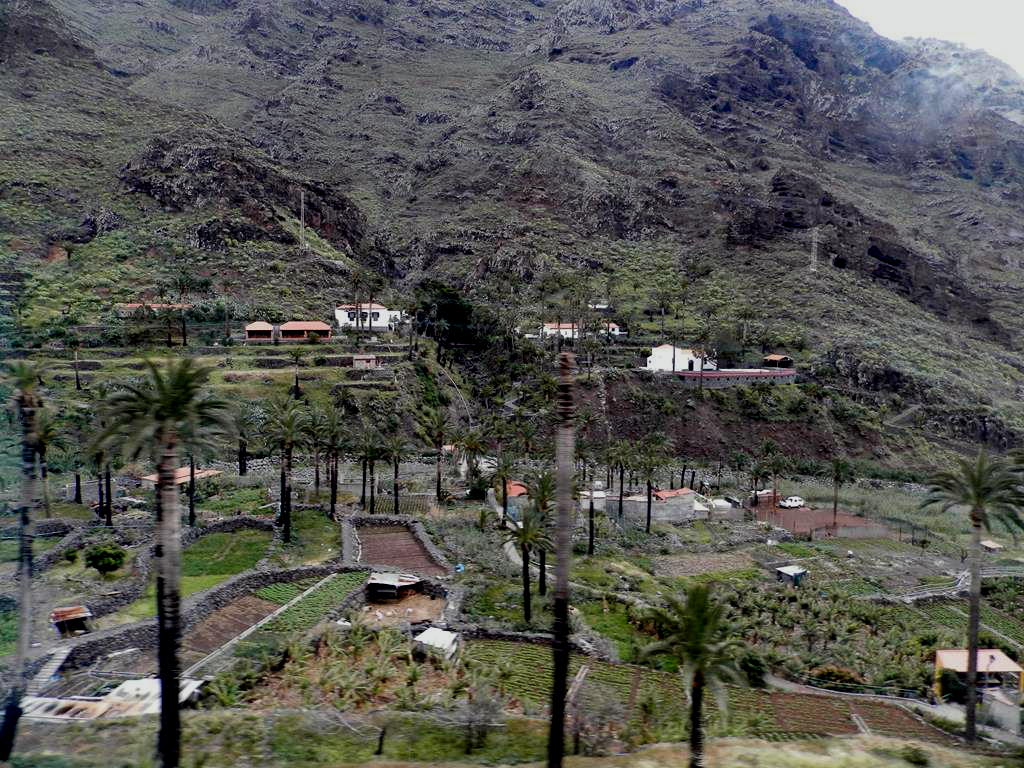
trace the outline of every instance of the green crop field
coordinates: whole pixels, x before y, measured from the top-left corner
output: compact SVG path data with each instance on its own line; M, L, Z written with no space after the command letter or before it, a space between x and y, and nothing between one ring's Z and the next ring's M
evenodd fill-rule
M335 608L351 593L365 582L368 574L362 570L357 572L340 573L331 578L304 599L278 616L262 628L265 632L276 633L298 633L310 629L323 620L328 613Z
M255 591L254 595L262 599L282 605L286 604L307 589L316 583L319 579L313 578L295 582L279 583L272 584L261 588Z

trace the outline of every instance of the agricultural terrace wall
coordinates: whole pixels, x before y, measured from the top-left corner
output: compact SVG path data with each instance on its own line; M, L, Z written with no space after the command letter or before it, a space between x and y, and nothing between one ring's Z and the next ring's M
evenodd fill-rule
M216 587L185 599L182 608L182 629L186 631L218 609L227 605L259 588L275 583L299 581L310 578L322 578L333 573L360 571L366 570L364 565L337 563L314 565L275 571L250 571L236 576ZM73 641L71 651L64 667L70 669L86 666L115 651L130 648L145 650L155 648L157 640L157 626L155 618L127 626L118 627L84 636Z
M431 539L421 521L415 518L404 516L370 515L355 515L342 518L343 532L343 559L354 558L354 552L350 550L353 540L353 529L362 526L387 527L405 527L419 543L423 546L431 560L448 572L452 572L452 567L444 555Z
M88 600L88 607L96 618L115 612L139 599L145 591L149 581L155 545L143 548L133 560L131 579L116 593ZM273 531L273 523L266 519L250 517L238 517L216 521L201 527L190 528L182 534L182 549L208 534L252 529ZM131 543L124 539L125 533L116 528L108 529L100 525L94 525L84 530L68 536L53 550L46 553L47 561L44 567L50 567L61 557L64 550L70 546L81 546L90 535L108 531L122 545Z
M462 623L450 625L450 629L461 634L464 639L493 640L501 640L540 645L547 647L552 647L554 643L554 635L547 633L528 633L497 629L476 624ZM601 654L596 654L591 646L581 643L575 636L571 636L569 640L570 650L577 653L609 660Z

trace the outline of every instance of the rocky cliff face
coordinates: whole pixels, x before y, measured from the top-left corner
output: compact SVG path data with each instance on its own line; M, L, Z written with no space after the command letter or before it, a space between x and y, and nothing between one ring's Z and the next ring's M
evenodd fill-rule
M714 283L736 303L753 302L769 323L798 328L821 350L880 347L887 367L952 399L981 401L994 411L1015 408L1021 380L1024 281L1019 255L1024 244L1024 83L1011 69L981 53L934 41L886 41L831 0L481 0L468 4L443 0L51 0L52 14L33 13L27 3L6 4L8 91L15 94L45 57L87 54L75 71L100 66L106 87L182 116L131 149L104 182L140 202L191 215L185 241L201 249L230 250L232 241L290 244L300 189L306 190L308 223L346 254L370 233L380 260L405 288L429 273L491 303L512 285L521 292L520 309L543 304L541 284L553 276L598 275L639 296L647 283L692 281L695 296ZM818 260L807 274L814 241Z

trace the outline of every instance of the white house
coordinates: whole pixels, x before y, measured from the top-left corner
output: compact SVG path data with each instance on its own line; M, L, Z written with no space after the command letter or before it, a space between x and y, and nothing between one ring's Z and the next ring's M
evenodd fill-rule
M360 328L368 330L393 330L397 324L401 322L403 313L399 310L390 310L382 305L375 303L371 304L362 303L337 305L335 315L339 328Z
M545 322L541 329L541 338L560 335L563 339L574 340L579 337L579 325L574 323Z
M691 348L679 348L669 344L663 344L652 349L652 354L647 358L646 369L657 371L701 371L701 361ZM713 371L718 369L715 360L705 359L703 366L703 371Z
M613 323L603 323L598 326L597 332L602 335L606 334L614 337L627 336L628 334L626 330L622 328L616 323L612 322Z

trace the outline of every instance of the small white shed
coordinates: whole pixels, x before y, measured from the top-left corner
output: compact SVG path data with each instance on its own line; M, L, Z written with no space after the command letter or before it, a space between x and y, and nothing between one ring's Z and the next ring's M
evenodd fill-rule
M435 627L430 627L414 638L415 650L427 656L433 655L448 660L452 658L458 653L460 646L460 636L456 633L448 631Z
M788 565L776 569L777 578L779 582L787 583L798 587L806 577L808 573L807 569L796 565Z

